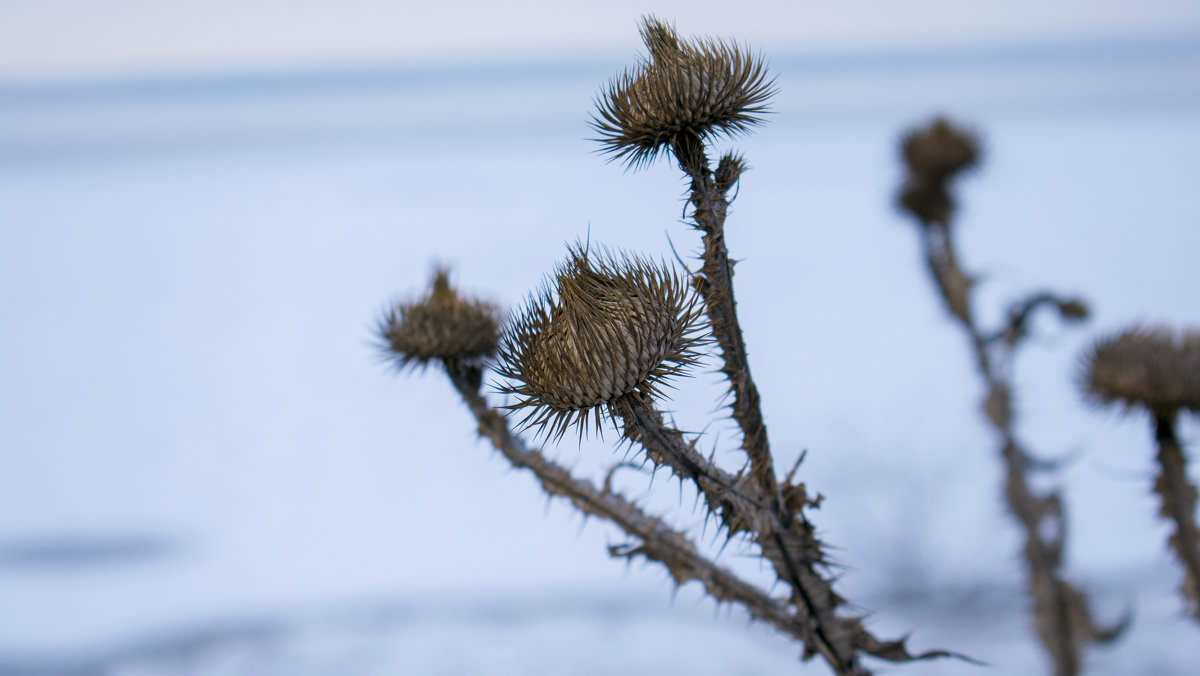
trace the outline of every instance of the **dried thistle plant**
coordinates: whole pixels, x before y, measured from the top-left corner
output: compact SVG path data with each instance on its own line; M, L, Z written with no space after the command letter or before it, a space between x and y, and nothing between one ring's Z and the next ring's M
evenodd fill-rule
M1197 486L1188 479L1186 457L1176 432L1178 414L1182 411L1200 415L1200 331L1193 330L1180 332L1164 327L1135 327L1099 339L1083 354L1080 384L1086 397L1099 406L1119 406L1126 414L1141 409L1150 415L1158 451L1159 474L1153 488L1161 499L1160 515L1172 522L1175 528L1168 541L1183 566L1185 574L1182 592L1193 618L1200 622L1200 527L1196 522Z
M1032 472L1054 466L1035 458L1017 436L1013 411L1014 386L1011 381L1012 365L1018 347L1028 335L1029 320L1038 309L1053 308L1065 322L1079 322L1087 318L1088 306L1080 299L1063 297L1048 291L1035 292L1011 304L1005 322L993 332L981 327L973 306L974 276L962 269L954 240L955 180L966 171L979 165L983 150L977 133L938 117L926 125L907 130L901 137L901 158L908 172L898 194L898 206L918 223L926 265L947 310L960 325L971 346L977 371L985 385L983 409L996 434L1005 470L1005 495L1007 506L1025 533L1024 557L1036 631L1059 676L1077 675L1082 667L1082 648L1090 642L1104 643L1117 639L1129 618L1107 628L1099 626L1091 615L1086 594L1067 581L1062 570L1066 516L1062 496L1056 491L1039 494L1031 484Z
M599 98L593 122L603 151L635 168L667 152L673 155L691 182L689 219L701 235L700 270L686 277L648 259L608 251L592 254L575 246L545 285L510 320L499 340L489 304L460 297L439 271L427 296L389 312L378 328L385 347L401 365L441 364L474 416L480 432L515 466L533 472L548 495L566 497L580 512L605 518L623 529L634 541L608 548L613 558L643 557L664 565L677 585L697 580L715 600L739 603L748 613L803 643L804 660L819 655L838 676L869 675L864 657L901 662L957 655L942 650L911 654L904 640L881 641L868 631L834 588L835 574L806 512L818 504L803 483L793 481L797 468L778 479L737 313L732 282L733 267L723 238L730 193L747 167L740 154L727 153L711 168L705 144L716 136L745 131L759 123L774 88L761 62L736 44L710 39L684 40L668 24L648 16L640 29L650 56L612 82ZM499 392L516 398L509 411L537 434L558 441L574 425L582 436L590 421L598 430L607 415L625 439L650 462L695 487L706 510L722 526L726 539L743 538L769 565L787 595L779 597L746 582L702 554L689 538L615 492L608 480L598 487L553 463L514 435L507 419L479 392L484 370L498 351ZM729 472L696 448L699 440L671 427L654 405L662 387L684 375L707 342L716 343L747 462L743 471Z

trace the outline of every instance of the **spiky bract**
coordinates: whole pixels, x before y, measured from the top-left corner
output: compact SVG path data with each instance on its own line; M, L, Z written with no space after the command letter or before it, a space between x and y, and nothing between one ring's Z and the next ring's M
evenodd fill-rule
M682 165L694 162L700 143L718 133L731 134L745 131L761 122L775 88L761 60L735 44L713 39L681 40L673 27L653 17L644 17L640 31L649 52L648 58L612 81L596 101L598 112L590 123L599 133L604 152L634 168L653 161L663 149L674 150Z
M376 332L381 339L384 353L401 368L408 366L424 366L434 360L476 363L495 356L499 338L499 310L493 304L478 300L462 298L450 284L447 269L438 267L434 272L430 290L427 295L413 302L398 304L389 309L379 321Z
M1171 415L1181 409L1200 412L1200 331L1187 331L1180 333L1166 327L1136 327L1118 334L1099 339L1085 354L1083 360L1082 386L1090 399L1099 404L1121 404L1126 410L1141 406L1155 415Z
M573 424L579 423L581 437L592 415L598 432L602 417L625 395L660 396L660 386L695 363L701 343L700 303L688 284L674 270L650 260L607 251L592 253L575 246L544 287L529 298L524 309L514 316L501 342L498 373L509 381L498 389L518 397L510 409L524 412L524 424L557 439Z
M983 152L976 132L955 125L944 118L937 118L927 125L909 130L901 138L901 155L908 171L906 180L899 195L899 205L923 223L939 223L948 224L955 208L955 203L949 188L949 181L961 172L977 165Z

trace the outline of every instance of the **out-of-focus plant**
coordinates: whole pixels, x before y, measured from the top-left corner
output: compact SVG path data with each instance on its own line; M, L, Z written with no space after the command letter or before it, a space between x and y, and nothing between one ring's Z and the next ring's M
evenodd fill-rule
M701 235L700 267L695 273L620 251L574 246L542 289L532 294L523 308L502 322L494 306L453 290L443 269L436 272L430 292L387 313L377 328L384 347L400 366L442 367L473 414L479 430L514 466L532 471L547 494L566 498L581 512L606 519L626 531L632 542L608 548L612 557L640 557L663 564L677 585L696 580L715 601L734 603L803 644L805 659L819 654L838 675L869 674L866 657L901 662L951 655L944 651L910 654L904 640L878 640L834 590L834 572L807 513L819 502L792 471L782 478L777 473L737 312L724 230L731 194L747 167L740 154L726 153L712 166L707 147L714 138L746 131L759 124L776 87L760 59L738 44L712 39L686 40L662 20L645 18L640 30L649 55L610 83L599 97L592 124L604 151L634 169L665 155L675 159L689 184L688 220ZM780 597L745 581L701 552L690 537L616 492L607 480L600 486L573 475L512 430L510 414L534 437L558 442L574 427L581 438L589 426L600 429L608 420L647 460L693 486L727 538L751 542L786 593ZM685 375L702 350L713 345L718 353L747 464L743 471L729 472L697 449L698 438L674 428L657 407L660 386ZM507 414L490 404L481 389L485 370L501 378L496 389L514 398Z
M974 300L976 277L962 268L955 240L956 201L953 186L959 176L979 165L983 148L976 134L941 117L902 135L900 152L907 172L898 197L898 207L916 221L925 263L946 310L962 330L969 343L976 371L984 383L983 411L995 433L1005 472L1004 496L1009 510L1022 528L1025 540L1024 559L1037 633L1059 676L1070 676L1081 672L1083 647L1088 643L1113 641L1124 629L1126 620L1108 629L1095 623L1084 592L1066 580L1062 570L1067 520L1062 498L1057 490L1040 493L1031 484L1031 474L1054 466L1036 458L1016 433L1013 403L1013 359L1029 332L1032 315L1042 309L1051 310L1067 323L1080 323L1088 317L1088 307L1082 300L1045 290L1035 291L1011 304L1005 318L994 328L986 328L977 315Z
M1188 479L1186 457L1176 431L1178 413L1200 414L1200 331L1178 331L1165 327L1133 327L1119 333L1098 339L1083 356L1083 367L1080 380L1085 396L1097 405L1119 405L1125 412L1144 411L1149 414L1158 451L1156 459L1160 470L1153 488L1161 500L1160 514L1175 526L1167 544L1175 553L1186 574L1181 590L1193 618L1200 622L1200 527L1196 522L1197 486Z

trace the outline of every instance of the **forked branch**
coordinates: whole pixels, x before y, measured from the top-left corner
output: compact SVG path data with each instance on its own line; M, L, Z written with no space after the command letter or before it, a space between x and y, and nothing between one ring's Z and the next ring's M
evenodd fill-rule
M1044 291L1012 306L1005 328L990 334L981 328L973 310L974 277L961 268L952 225L956 204L951 188L952 178L979 162L978 139L940 118L925 127L910 131L903 137L902 150L909 174L900 193L900 206L916 219L920 231L924 261L947 310L960 326L970 346L977 371L985 386L984 410L996 434L1005 470L1005 497L1009 509L1022 528L1025 540L1024 555L1038 635L1054 663L1057 676L1074 676L1081 668L1081 651L1085 643L1113 641L1123 630L1129 617L1109 628L1100 627L1092 618L1086 595L1065 579L1062 569L1066 522L1061 496L1055 491L1039 495L1028 481L1031 469L1045 464L1034 459L1016 437L1012 403L1013 391L1009 376L1015 349L1026 333L1028 317L1041 305L1056 304L1065 319L1078 320L1087 315L1086 306L1076 300L1065 300Z

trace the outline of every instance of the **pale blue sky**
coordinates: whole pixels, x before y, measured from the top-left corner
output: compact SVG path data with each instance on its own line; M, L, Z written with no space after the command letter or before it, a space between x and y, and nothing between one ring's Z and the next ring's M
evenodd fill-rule
M564 55L636 50L638 43L633 24L645 12L676 20L683 33L733 35L773 54L799 50L928 47L1093 41L1147 41L1200 36L1200 3L1188 0L1148 0L1141 2L1095 2L1090 0L957 2L953 0L917 0L902 3L867 0L781 2L749 0L733 4L711 0L617 0L585 3L536 0L503 3L453 0L438 3L372 0L178 0L169 3L137 0L0 0L0 81L94 77L372 64L424 64L448 61L491 61L499 53L510 59L542 61Z

